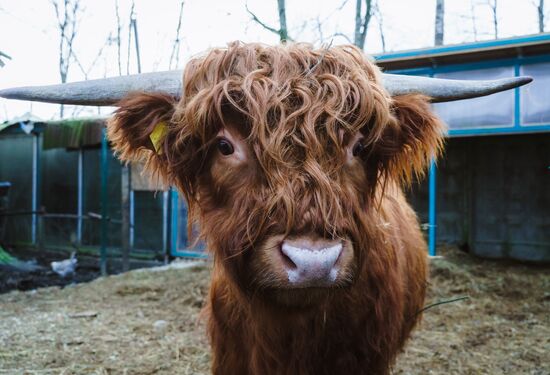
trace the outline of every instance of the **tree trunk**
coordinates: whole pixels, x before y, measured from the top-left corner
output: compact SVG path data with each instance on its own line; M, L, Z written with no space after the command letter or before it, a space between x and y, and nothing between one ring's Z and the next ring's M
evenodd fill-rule
M360 40L361 36L361 29L362 19L361 14L362 0L356 0L356 4L355 25L354 44L359 47L358 42Z
M120 77L122 75L122 71L121 50L121 34L122 26L120 17L118 0L116 0L115 3L115 12L117 23L117 36L116 40L117 48L117 53L118 73Z
M175 61L174 67L177 68L179 64L180 44L181 43L180 36L182 21L184 5L184 1L182 0L180 3L180 9L176 31L176 37L174 41L172 46L172 50L169 62L169 70L173 69L172 66L172 62Z
M544 32L544 22L545 24L544 16L544 0L539 0L539 5L537 6L538 16L539 32L542 33Z
M362 11L362 6L363 0L356 0L355 30L354 39L354 44L361 49L364 49L368 26L372 15L372 0L365 0L366 6L364 15Z
M474 0L470 0L470 16L472 23L472 28L474 36L474 41L477 41L478 39L478 35L476 19L475 10Z
M292 41L292 38L289 36L288 31L286 17L286 13L285 0L277 0L279 17L279 28L272 27L263 22L250 10L246 4L245 5L246 10L251 16L253 21L257 23L262 27L267 30L280 36L280 42L284 44L289 40Z
M376 18L378 25L382 47L382 51L386 53L386 43L384 29L384 23L382 13L380 9L379 3L378 1L374 4L373 9L373 16Z
M280 26L279 31L280 39L281 43L285 43L288 39L288 32L286 18L286 13L285 0L278 0L278 7Z
M434 45L437 46L443 45L444 39L444 16L445 12L444 5L444 0L436 0L435 24Z
M60 39L59 46L59 69L61 82L66 84L72 57L78 62L74 54L73 47L74 40L77 33L77 17L80 7L79 0L50 0L55 12L58 24L57 25L59 32ZM64 114L64 107L62 103L60 106L60 117L63 118Z
M498 26L497 7L498 3L497 0L492 0L492 4L490 1L490 5L492 12L493 16L493 20L494 34L495 39L498 39Z

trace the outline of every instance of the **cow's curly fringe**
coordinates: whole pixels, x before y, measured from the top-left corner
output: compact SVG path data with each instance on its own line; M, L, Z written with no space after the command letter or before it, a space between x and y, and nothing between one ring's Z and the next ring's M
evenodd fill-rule
M346 144L356 132L361 131L365 138L365 171L372 178L369 188L373 197L376 189L396 181L407 184L422 174L429 160L438 154L441 147L443 126L429 110L429 98L419 95L409 95L392 99L381 85L379 69L355 46L341 46L317 49L307 44L293 44L274 46L233 42L227 48L211 50L204 56L194 58L187 64L184 74L184 94L177 106L172 119L171 144L166 155L172 181L179 182L189 201L193 202L196 196L196 182L201 166L206 165L208 146L229 117L238 118L244 134L256 142L258 163L274 186L283 186L288 179L288 171L298 164L306 168L311 180L325 191L324 196L333 196L330 200L318 200L327 207L322 211L325 220L339 211L340 184L329 181L343 166L335 160L341 160ZM284 204L289 212L292 208L288 192L275 191L270 205ZM316 168L321 163L322 169Z

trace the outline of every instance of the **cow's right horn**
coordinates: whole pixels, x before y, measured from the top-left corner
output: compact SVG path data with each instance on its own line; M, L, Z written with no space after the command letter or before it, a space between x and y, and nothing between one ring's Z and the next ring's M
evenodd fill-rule
M0 96L5 98L52 103L80 105L101 106L114 105L129 93L138 91L147 92L161 92L172 96L177 99L181 96L182 88L182 70L169 71L148 73L92 80L55 85L20 87L0 90Z
M387 74L382 74L383 84L387 91L393 96L415 93L420 93L430 97L432 102L444 102L472 98L484 96L503 91L524 85L532 81L531 77L522 76L490 80L458 80L405 75Z

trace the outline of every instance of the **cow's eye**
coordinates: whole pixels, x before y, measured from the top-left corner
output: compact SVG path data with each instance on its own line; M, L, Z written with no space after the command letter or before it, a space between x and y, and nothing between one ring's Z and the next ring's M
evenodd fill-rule
M226 139L225 138L221 138L217 140L217 148L221 154L226 156L234 153L234 148L232 144Z
M352 155L355 157L359 156L363 151L365 148L365 147L361 140L357 142L356 142L352 149Z

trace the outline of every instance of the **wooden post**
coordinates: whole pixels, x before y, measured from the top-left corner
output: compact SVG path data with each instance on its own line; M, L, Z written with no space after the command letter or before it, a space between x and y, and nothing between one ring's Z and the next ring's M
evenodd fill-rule
M33 246L40 248L41 244L39 240L40 234L40 229L42 217L36 213L38 210L40 202L40 190L39 192L40 184L40 160L39 133L33 133L33 139L32 170L32 194L31 207L32 213L31 239Z
M100 165L101 177L101 236L100 259L100 268L102 277L107 275L107 265L108 219L108 167L108 146L106 134L106 129L103 129L103 133L101 145L101 161Z

